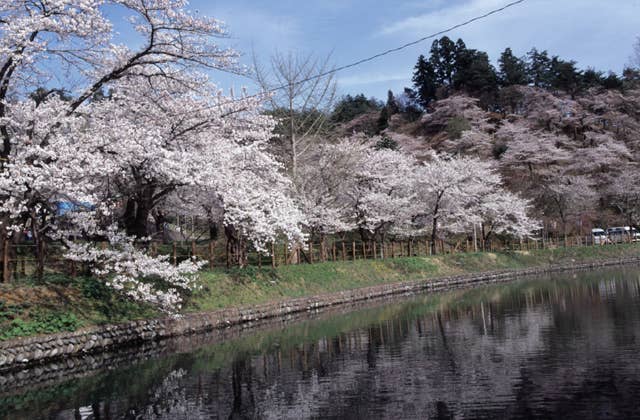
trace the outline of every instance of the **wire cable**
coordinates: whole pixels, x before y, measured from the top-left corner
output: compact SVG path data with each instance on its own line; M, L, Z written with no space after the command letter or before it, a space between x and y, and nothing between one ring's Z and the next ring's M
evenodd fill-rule
M213 107L259 97L276 92L279 90L288 88L312 81L369 62L381 57L394 53L436 37L473 23L525 2L527 0L516 0L481 15L472 18L447 28L404 44L400 46L389 49L363 59L347 64L329 70L297 81L292 83L280 85L260 92L256 94L244 96L241 98L235 99L219 104L214 105L199 110L205 110Z

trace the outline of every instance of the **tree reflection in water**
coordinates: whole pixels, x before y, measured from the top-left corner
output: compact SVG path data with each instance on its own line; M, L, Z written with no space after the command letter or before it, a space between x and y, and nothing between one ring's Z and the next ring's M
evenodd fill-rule
M184 419L213 418L422 418L563 416L568 417L632 417L640 414L634 401L640 390L640 366L636 356L640 350L640 271L628 269L560 276L409 299L322 320L305 322L277 331L264 332L179 355L162 358L81 381L69 393L69 384L0 399L1 413L9 418L107 419L122 418Z

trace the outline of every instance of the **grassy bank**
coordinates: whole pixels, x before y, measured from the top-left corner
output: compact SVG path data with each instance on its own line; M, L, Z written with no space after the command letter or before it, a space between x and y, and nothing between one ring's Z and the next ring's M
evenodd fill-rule
M555 264L627 257L640 255L640 243L614 246L565 248L506 253L473 253L379 260L363 260L352 262L330 262L311 265L293 265L261 269L250 267L242 269L204 271L201 276L203 287L197 294L189 297L184 311L188 312L213 310L237 306L244 306L286 299L340 291L392 282L427 279L450 275L505 269L516 269ZM161 315L151 307L127 301L114 294L99 282L89 278L72 279L61 276L48 276L43 284L24 282L0 285L0 340L23 336L72 330L85 326L154 317Z

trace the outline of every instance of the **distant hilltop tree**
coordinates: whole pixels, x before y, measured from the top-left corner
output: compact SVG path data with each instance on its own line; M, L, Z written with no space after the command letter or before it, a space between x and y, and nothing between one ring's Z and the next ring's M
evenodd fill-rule
M591 88L622 89L625 82L637 76L638 72L632 66L626 70L624 80L611 72L606 75L593 69L580 70L575 61L562 59L557 56L550 56L546 50L540 51L534 47L523 57L516 56L510 47L504 50L498 60L498 71L493 66L486 52L468 48L461 38L454 42L446 36L433 42L428 56L420 55L414 68L412 80L420 105L426 109L432 101L445 98L457 91L478 98L485 109L497 109L505 99L500 90L511 86L528 85L545 89L563 91L574 97Z

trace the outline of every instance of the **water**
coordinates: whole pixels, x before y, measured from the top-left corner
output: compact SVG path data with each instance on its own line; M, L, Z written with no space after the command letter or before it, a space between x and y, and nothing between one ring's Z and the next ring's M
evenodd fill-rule
M0 391L0 417L11 419L90 419L331 418L581 418L640 418L640 269L618 269L595 272L558 275L436 295L400 299L367 307L253 333L235 339L193 349L190 353L172 354L44 386Z

